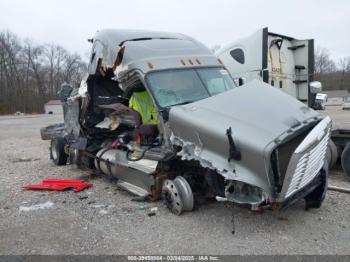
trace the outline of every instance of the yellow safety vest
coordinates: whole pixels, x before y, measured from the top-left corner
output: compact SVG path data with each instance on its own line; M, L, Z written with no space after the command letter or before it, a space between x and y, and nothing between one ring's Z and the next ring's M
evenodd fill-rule
M142 122L144 124L157 124L158 122L158 114L157 116L156 108L152 100L147 91L144 91L140 92L134 92L129 101L129 107L133 109L138 112L141 116Z

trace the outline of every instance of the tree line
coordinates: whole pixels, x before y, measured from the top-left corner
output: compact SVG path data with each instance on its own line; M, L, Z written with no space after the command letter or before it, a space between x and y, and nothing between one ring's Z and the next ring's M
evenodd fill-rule
M324 48L317 48L315 52L315 69L314 76L315 80L322 82L322 90L348 90L350 93L350 56L341 58L337 61L331 58L330 51Z
M23 40L13 33L9 31L0 31L0 114L4 114L13 113L18 111L26 113L36 112L43 113L43 105L51 99L57 99L57 93L64 82L68 83L74 86L79 85L82 78L86 71L87 65L77 53L71 53L61 46L54 44L38 44L34 43L30 40Z
M30 40L23 40L13 33L9 31L0 31L0 114L6 114L18 111L26 113L36 112L43 113L43 105L51 99L57 99L57 93L64 82L77 87L87 70L87 65L78 54L69 52L64 48L55 44L38 44L34 43ZM345 57L337 61L332 58L328 49L318 47L315 51L315 66L314 79L322 82L323 90L337 90L341 89L350 91L350 57Z

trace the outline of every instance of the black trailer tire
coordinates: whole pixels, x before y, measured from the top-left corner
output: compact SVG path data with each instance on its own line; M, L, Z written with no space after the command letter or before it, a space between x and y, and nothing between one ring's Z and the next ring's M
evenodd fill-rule
M50 156L52 160L55 164L56 165L60 166L61 165L66 165L68 157L64 150L65 145L65 141L63 138L59 137L51 140L50 152Z
M342 153L341 158L341 162L343 170L347 173L346 174L350 176L350 143L347 143L347 144Z
M329 168L332 168L336 163L338 159L338 151L337 147L334 142L330 139L329 142L326 154L326 157L328 162Z

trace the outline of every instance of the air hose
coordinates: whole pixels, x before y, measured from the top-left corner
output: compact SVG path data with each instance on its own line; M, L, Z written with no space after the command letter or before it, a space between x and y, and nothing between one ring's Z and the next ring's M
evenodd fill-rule
M146 152L152 148L157 147L161 145L163 140L161 137L158 141L158 139L147 147L143 150L137 152L140 152L140 156L136 157L131 157L131 154L135 152L135 150L131 150L128 148L126 152L126 157L128 161L138 161L144 158Z

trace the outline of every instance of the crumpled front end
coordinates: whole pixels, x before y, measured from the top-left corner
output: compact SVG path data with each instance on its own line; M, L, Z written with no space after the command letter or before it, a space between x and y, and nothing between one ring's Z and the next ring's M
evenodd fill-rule
M274 203L282 203L310 185L320 172L324 164L326 151L328 144L331 122L329 117L323 119L315 112L293 98L263 83L254 82L225 93L184 106L176 106L171 108L169 116L169 126L172 133L170 140L173 145L177 145L181 149L177 154L184 160L197 160L203 168L207 168L225 179L225 186L223 199L242 204L250 204L254 207ZM266 96L272 99L261 99ZM280 101L277 104L271 101ZM232 130L232 134L228 131Z
M172 143L181 147L181 151L177 153L184 160L197 160L204 167L214 170L224 177L226 181L225 194L225 200L242 204L250 204L253 208L265 204L277 203L277 207L281 207L291 199L304 197L316 185L314 182L320 174L321 169L325 166L327 148L330 136L331 126L331 121L329 117L326 117L305 134L301 134L293 139L284 144L282 143L273 150L271 154L286 154L277 156L277 161L284 162L283 157L288 159L286 166L283 171L283 163L274 163L279 166L270 169L271 173L278 172L275 176L268 176L268 169L262 169L260 173L254 173L250 167L245 168L243 164L230 163L227 158L221 157L220 161L215 161L216 155L203 148L205 142L201 141L199 133L193 130L197 137L197 142L186 141L172 134L171 139ZM271 167L271 158L264 158L262 154L260 161L254 162L258 166L264 164ZM297 148L287 153L283 150L279 151L277 150L289 143L288 148ZM226 141L223 136L221 140L216 140L217 145ZM271 191L268 190L268 186L264 187L266 183L270 183ZM263 180L263 173L266 173L266 181ZM293 140L298 141L293 146ZM279 185L277 175L281 180ZM257 150L255 156L259 155Z

